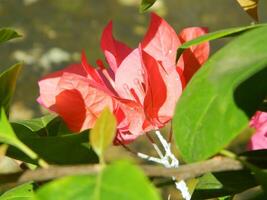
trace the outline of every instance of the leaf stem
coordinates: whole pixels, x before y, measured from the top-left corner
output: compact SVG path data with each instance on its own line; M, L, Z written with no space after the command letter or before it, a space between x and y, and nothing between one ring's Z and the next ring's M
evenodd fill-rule
M228 150L224 149L220 151L220 154L224 156L232 159L239 160L237 155L234 153Z

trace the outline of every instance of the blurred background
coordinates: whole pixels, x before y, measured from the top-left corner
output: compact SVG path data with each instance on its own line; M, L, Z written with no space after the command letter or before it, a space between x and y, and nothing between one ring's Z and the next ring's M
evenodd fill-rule
M19 80L11 112L11 119L27 119L41 115L43 111L36 102L38 94L38 88L37 81L44 75L56 70L63 68L71 63L79 62L80 56L80 52L85 48L90 63L94 64L96 59L103 58L100 48L100 36L105 25L111 20L113 20L115 37L133 47L137 45L145 33L149 22L149 13L144 14L140 14L138 7L141 0L33 0L0 0L0 23L1 27L11 27L16 29L23 37L8 43L1 46L0 63L0 71L15 63L21 61L25 63L22 74ZM164 18L178 31L185 27L192 26L203 26L208 27L210 31L237 26L248 25L253 21L247 15L239 6L235 0L158 0L150 11L154 11ZM260 21L267 22L267 1L263 0L260 3L259 9ZM212 52L216 50L228 40L223 39L212 44Z

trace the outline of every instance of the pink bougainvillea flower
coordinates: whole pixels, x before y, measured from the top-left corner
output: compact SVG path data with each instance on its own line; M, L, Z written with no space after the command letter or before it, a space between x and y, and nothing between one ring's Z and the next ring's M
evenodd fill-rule
M126 143L131 141L145 132L163 127L173 117L175 106L180 96L185 85L200 66L204 63L208 56L209 52L209 45L206 43L187 49L176 64L176 49L183 43L206 33L206 29L195 27L184 29L181 33L177 35L173 28L165 21L155 14L152 14L149 28L143 40L136 49L132 49L114 38L112 34L112 23L109 23L103 32L101 40L101 47L105 56L109 67L106 68L101 60L96 61L98 66L96 69L88 63L84 53L82 55L82 64L48 76L40 81L40 93L39 102L46 107L55 112L59 113L70 127L76 127L71 130L91 128L101 109L108 106L112 109L117 118L118 124L118 133L115 141ZM91 96L90 92L96 96ZM72 117L77 113L77 117Z
M250 122L250 127L255 129L255 132L251 138L251 139L248 145L248 149L251 150L267 149L267 112L265 112L257 111L255 115L252 118Z
M108 108L113 109L113 103L112 98L107 95L103 92L89 86L90 77L88 77L86 72L85 72L80 64L75 64L77 65L72 65L63 70L53 73L45 77L39 81L40 95L37 101L42 105L48 109L60 115L64 120L70 129L75 132L79 132L88 128L92 128L97 118L105 107L110 107Z

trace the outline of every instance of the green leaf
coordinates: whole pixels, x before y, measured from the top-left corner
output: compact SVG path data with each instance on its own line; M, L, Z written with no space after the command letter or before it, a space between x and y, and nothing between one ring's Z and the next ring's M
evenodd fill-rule
M0 32L0 44L12 39L15 38L21 37L21 35L20 35L15 31L11 29L5 28L3 29L1 29Z
M142 1L139 8L140 12L144 12L150 8L156 1L157 0L142 0Z
M209 173L199 178L199 181L194 192L192 196L192 200L207 199L227 196L237 194L246 190L250 188L254 187L258 185L255 179L251 173L247 170L240 170L236 171L230 171L213 173L213 174Z
M0 200L32 200L32 199L34 195L34 189L36 186L33 182L30 182L23 184L5 192L4 194L0 196Z
M36 132L44 128L47 128L48 124L57 117L54 115L44 115L46 116L42 116L42 117L29 120L20 121L16 121L16 122L12 124L19 124L24 126L31 130L31 131ZM49 136L49 133L48 134Z
M14 146L25 153L27 155L32 159L34 160L38 159L38 155L34 152L27 146L18 139L11 126L9 123L4 110L5 109L1 108L0 119L0 142Z
M58 136L38 137L29 137L19 138L32 149L41 157L48 162L52 164L77 164L94 163L98 163L98 157L90 146L87 145L88 141L88 131L83 133ZM13 158L21 160L27 162L31 163L36 164L36 161L31 159L21 152L14 148L10 147L7 152L7 155Z
M88 144L88 131L83 132L78 134L70 133L68 129L67 131L64 126L65 126L60 118L50 115L40 118L12 123L13 128L16 134L19 139L33 150L41 157L50 163L57 164L75 164L90 163L94 163L98 162L97 156L90 146ZM36 164L36 161L30 158L15 148L10 147L7 152L7 155L13 158L27 162Z
M21 70L22 65L23 64L19 63L12 66L0 74L0 107L3 106L7 114L9 111L10 106L12 98L14 94L16 85L17 78Z
M36 194L36 200L72 200L76 199L83 200L147 200L159 200L160 198L158 193L141 170L135 166L129 163L120 161L104 168L102 172L97 175L93 176L78 176L66 177L52 182L45 185L38 190Z
M63 120L61 118L51 114L43 116L42 117L28 120L18 121L12 123L12 127L14 128L17 135L23 135L27 134L36 136L36 134L40 136L56 136L70 134L72 133L67 127Z
M103 155L105 151L112 143L115 136L116 130L116 118L108 108L107 108L102 111L102 112L100 116L97 120L92 130L91 129L90 139L90 143L95 151L102 160L103 156Z
M264 69L267 65L267 27L261 27L245 33L227 45L211 57L206 63L193 77L187 86L180 99L177 105L175 115L173 121L173 128L175 135L176 143L180 150L181 154L185 161L192 162L206 159L217 153L233 140L239 133L247 127L249 118L235 103L234 92L237 87L244 81L258 72ZM253 91L247 91L248 95ZM254 85L255 89L258 86Z
M192 46L201 44L202 43L218 39L232 36L237 35L241 33L245 32L249 30L265 26L267 24L256 24L258 25L253 25L242 27L237 27L225 29L209 33L202 36L198 37L197 38L184 43L178 48L177 53L176 60L178 60L181 55L182 55L183 51Z

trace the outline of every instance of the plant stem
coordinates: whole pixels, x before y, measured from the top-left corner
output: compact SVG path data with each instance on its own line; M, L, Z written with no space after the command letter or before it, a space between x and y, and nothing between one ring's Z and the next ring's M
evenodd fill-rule
M235 159L236 160L237 159L237 155L232 152L228 150L223 149L223 150L220 151L220 154L225 156L229 158Z

